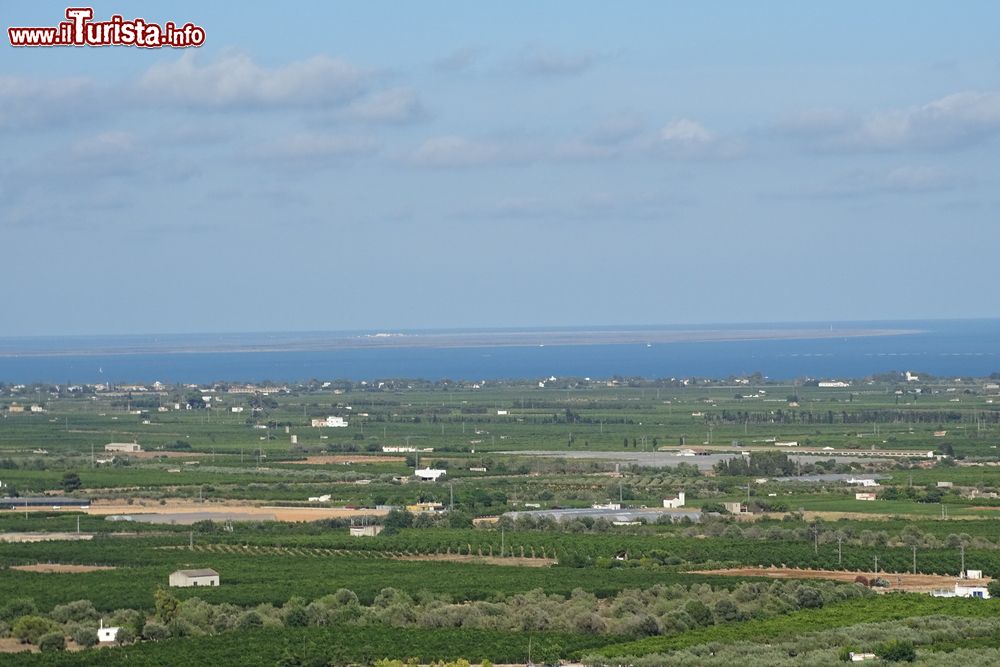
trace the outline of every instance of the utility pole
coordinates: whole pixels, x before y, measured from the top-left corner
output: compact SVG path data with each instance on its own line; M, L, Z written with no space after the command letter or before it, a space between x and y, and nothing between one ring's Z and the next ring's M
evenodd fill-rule
M843 536L838 535L837 539L838 545L838 566L842 566L842 546Z
M450 502L449 509L450 511L454 509L454 500L453 487L453 483L449 483L450 497Z
M916 545L912 545L912 572L915 576L917 572L916 563L916 549L917 549Z
M193 551L193 531L190 531L189 536L189 549Z
M966 578L965 557L965 546L963 543L960 547L961 557L961 569L960 578Z
M874 555L875 569L875 575L877 578L878 572L878 559L877 554L875 557Z

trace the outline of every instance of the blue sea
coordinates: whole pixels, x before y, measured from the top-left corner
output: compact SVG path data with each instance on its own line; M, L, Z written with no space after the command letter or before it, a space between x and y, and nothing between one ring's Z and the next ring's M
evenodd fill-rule
M128 337L0 339L0 382L113 383L248 381L277 381L396 378L485 380L511 378L640 376L650 378L691 377L718 378L759 372L772 379L858 377L884 372L908 370L942 376L985 376L1000 371L1000 320L967 320L959 321L837 323L838 328L912 328L920 332L904 335L798 340L761 340L726 342L683 342L654 344L607 344L430 348L408 347L310 350L307 343L292 351L198 351L201 345L208 349L211 336L173 336L154 339L183 343L185 351L158 351L145 346L142 351L122 353L115 344ZM120 348L127 351L135 341L130 339ZM803 325L764 325L770 329ZM291 340L295 334L281 334Z

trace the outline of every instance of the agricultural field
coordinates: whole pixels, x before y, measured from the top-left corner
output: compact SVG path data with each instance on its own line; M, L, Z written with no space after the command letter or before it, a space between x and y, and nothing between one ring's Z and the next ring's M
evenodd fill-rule
M823 389L807 383L719 380L672 381L563 379L546 383L502 382L476 386L459 382L386 381L380 386L315 382L252 393L228 393L226 385L121 391L46 386L0 387L0 488L7 508L0 510L0 664L175 664L192 656L222 664L374 664L381 660L459 660L547 664L576 659L589 665L728 664L750 645L774 664L795 664L788 644L798 639L814 665L838 659L842 649L907 653L930 665L973 650L999 656L996 600L934 597L928 591L952 589L964 571L981 571L984 590L1000 575L1000 400L981 378L914 384L884 377L854 380L849 388ZM169 588L168 576L176 570L201 568L219 572L219 587ZM92 649L101 622L124 628L115 644ZM671 516L658 513L664 500L685 493L684 506ZM446 471L436 483L416 480L416 467ZM107 452L107 443L138 443L141 452ZM347 427L319 428L311 421L341 416ZM351 526L381 531L375 536L352 536ZM36 412L9 409L36 404Z

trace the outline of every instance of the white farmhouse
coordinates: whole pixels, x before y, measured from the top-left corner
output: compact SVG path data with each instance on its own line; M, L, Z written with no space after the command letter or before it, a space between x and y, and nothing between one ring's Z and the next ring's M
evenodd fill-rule
M423 469L417 469L414 473L416 477L422 481L437 481L442 476L446 475L448 471L441 469L433 469L428 467Z
M130 443L109 443L104 446L104 450L107 452L115 452L132 453L141 452L143 448L137 443L134 442Z
M107 627L103 626L103 619L101 619L100 626L98 629L98 643L112 643L117 641L119 630L120 632L120 627L114 626Z
M317 428L332 428L347 427L348 423L343 417L335 416L329 416L324 419L311 419L311 426Z
M219 573L214 570L205 568L207 569L178 570L169 575L169 586L174 587L220 586L220 580Z
M685 491L678 492L677 498L667 498L662 500L663 508L674 509L684 507L685 503Z

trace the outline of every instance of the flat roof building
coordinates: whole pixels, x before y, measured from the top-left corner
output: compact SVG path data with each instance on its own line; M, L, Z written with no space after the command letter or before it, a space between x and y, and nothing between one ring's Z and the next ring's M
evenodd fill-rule
M104 446L104 450L107 452L117 452L130 453L141 452L143 448L137 443L134 442L130 443L109 443Z
M179 570L169 574L169 586L174 587L220 586L220 580L219 573L212 569L204 569Z

